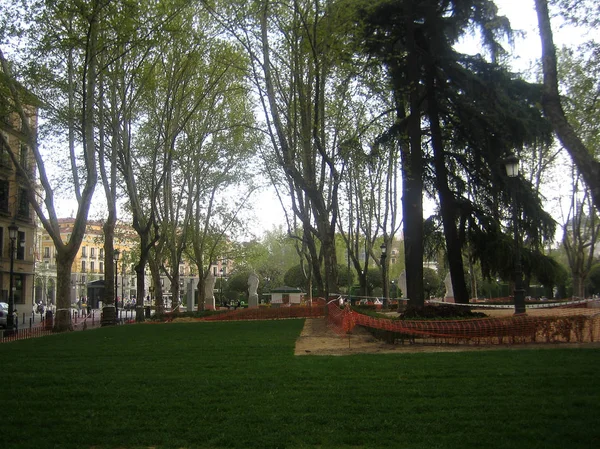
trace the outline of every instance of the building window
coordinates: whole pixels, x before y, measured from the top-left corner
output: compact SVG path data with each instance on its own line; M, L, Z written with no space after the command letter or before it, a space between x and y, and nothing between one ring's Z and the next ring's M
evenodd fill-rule
M17 245L17 257L15 257L19 260L24 260L25 258L25 232L20 231L18 232Z
M90 247L90 256L93 258L95 258L95 252L96 248L92 247L91 249Z
M29 153L28 148L25 144L21 144L20 159L20 164L23 170L27 172L29 168Z
M82 257L87 257L87 247L83 246L85 247L82 247Z
M104 273L104 264L103 262L99 262L99 271L102 273Z
M25 295L23 294L24 286L24 275L16 273L14 275L14 283L15 281L14 288L15 286L14 295L14 302L17 304L25 304Z
M50 258L50 247L44 247L43 250L43 257L46 258Z
M81 270L82 272L86 272L86 261L81 261Z
M92 261L90 263L90 272L94 273L95 271L95 263L96 262Z
M99 258L104 259L104 249L102 248L100 248L99 253Z
M9 151L7 147L9 144L9 134L4 131L0 132L1 138L3 140L0 144L0 166L4 168L12 168L12 162L10 158Z
M26 189L20 189L19 193L18 204L18 210L17 212L19 216L24 217L29 217L29 201L27 191Z
M9 182L5 180L0 180L0 212L4 212L8 213L9 211L9 205L8 207L9 201Z

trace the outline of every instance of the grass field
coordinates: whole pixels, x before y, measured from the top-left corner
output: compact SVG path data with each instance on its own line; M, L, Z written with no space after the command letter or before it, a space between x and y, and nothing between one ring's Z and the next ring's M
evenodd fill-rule
M268 448L462 448L583 448L600 448L600 349L511 350L483 352L302 357L293 356L294 343L302 328L303 320L278 321L131 325L58 335L0 345L3 380L0 390L0 448Z

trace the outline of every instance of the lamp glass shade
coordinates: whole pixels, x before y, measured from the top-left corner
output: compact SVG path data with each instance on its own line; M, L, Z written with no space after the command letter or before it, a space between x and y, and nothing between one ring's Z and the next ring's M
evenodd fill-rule
M380 247L382 255L386 255L387 249L387 247L385 243L382 243Z
M114 260L117 261L119 260L120 254L120 250L116 249L114 252Z
M8 225L9 234L9 238L13 240L17 238L19 228L18 227L18 226L13 223L9 227Z
M510 154L505 160L504 162L506 170L507 176L510 177L514 177L518 176L519 172L519 160L516 156L515 154Z

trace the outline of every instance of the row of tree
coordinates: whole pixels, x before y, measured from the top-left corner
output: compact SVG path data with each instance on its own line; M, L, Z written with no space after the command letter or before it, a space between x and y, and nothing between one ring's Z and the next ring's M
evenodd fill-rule
M339 279L336 233L343 235L348 261L365 289L370 264L390 263L378 255L381 240L389 251L395 238L403 231L408 296L416 307L424 304L423 261L428 252L444 247L457 302L469 302L464 263L479 262L485 275L509 278L514 259L509 206L518 207L517 227L526 242L525 269L539 279L552 278L556 265L543 253L544 243L554 236L555 221L543 210L537 184L522 176L511 183L503 173L503 160L512 151L547 159L554 129L571 153L596 205L596 161L587 147L584 154L564 122L555 74L557 66L545 0L536 0L544 49L544 85L527 83L507 69L502 38L512 35L509 24L491 0L362 1L358 0L272 2L164 0L111 2L107 0L11 3L2 12L1 45L3 115L19 114L19 127L2 127L21 139L35 154L40 186L12 154L13 162L28 184L29 199L57 250L57 330L68 330L69 272L82 240L92 200L100 181L108 209L104 227L107 298L114 298L114 228L121 209L140 238L136 264L138 297L143 297L146 266L151 270L157 298L162 298L160 273L170 276L173 297L179 297L179 264L185 256L205 275L218 257L232 257L230 241L241 226L238 213L253 190L257 170L267 174L284 203L288 227L309 286L323 295L337 291ZM56 185L72 185L78 205L75 224L68 242L62 242L55 205ZM456 42L475 29L482 43L483 56L457 53ZM27 104L42 109L44 127L30 128ZM438 216L424 221L423 196L437 200ZM45 170L51 154L67 168L54 178ZM519 190L519 204L511 204L515 188ZM223 196L233 188L236 200Z
M216 297L231 300L247 297L247 280L250 273L255 272L259 278L259 294L268 293L273 289L284 286L300 288L303 292L310 293L310 287L303 268L298 262L294 241L288 238L283 228L266 232L261 240L243 244L244 259L237 262L233 270L224 277L218 277L215 285ZM571 261L573 250L566 244L547 251L552 260L552 270L555 275L551 278L538 278L536 274L545 270L530 266L531 260L525 257L526 285L527 295L536 298L542 297L553 298L587 297L600 294L600 258L592 254L589 267L581 279L574 275ZM344 236L336 233L338 266L338 283L335 294L350 294L354 297L382 297L384 293L382 273L380 267L369 268L365 276L367 280L366 285L362 286L351 262L345 261ZM505 298L512 295L513 287L509 278L485 276L480 263L469 263L468 255L464 255L465 274L469 298L488 299ZM424 267L423 290L426 298L434 297L443 298L447 288L445 280L449 271L443 248L429 259L429 267ZM388 292L389 298L405 297L407 293L400 288L404 270L404 241L395 241L393 245L395 256L390 259ZM567 238L579 240L585 236L574 236L568 231Z

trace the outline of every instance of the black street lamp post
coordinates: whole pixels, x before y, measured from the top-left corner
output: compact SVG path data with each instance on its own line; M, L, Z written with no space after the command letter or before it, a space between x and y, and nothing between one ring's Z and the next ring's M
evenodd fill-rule
M518 200L517 188L518 186L517 179L519 175L519 160L515 154L511 153L504 161L507 175L511 178L515 178L513 189L513 233L515 245L514 276L515 287L514 294L515 314L521 314L526 313L525 298L525 293L523 285L520 248L521 244L518 228Z
M9 232L10 246L10 268L9 291L9 303L7 321L7 329L8 333L12 333L15 329L15 318L14 289L14 265L16 241L18 234L18 226L13 222L8 228Z
M43 274L42 281L43 283L42 300L45 307L46 309L48 306L48 294L47 290L48 272L48 265L49 265L48 261L44 261L43 267Z
M125 306L125 295L124 297L125 291L125 287L124 276L126 268L125 263L125 257L122 261L121 270L121 306L124 310Z
M380 245L381 253L380 260L382 272L383 298L383 308L387 308L388 298L388 288L386 280L386 264L387 250L387 246L385 242Z
M118 323L119 316L118 311L118 263L120 255L120 252L117 248L114 252L115 270L114 292L115 296L114 298L115 308L116 319Z

